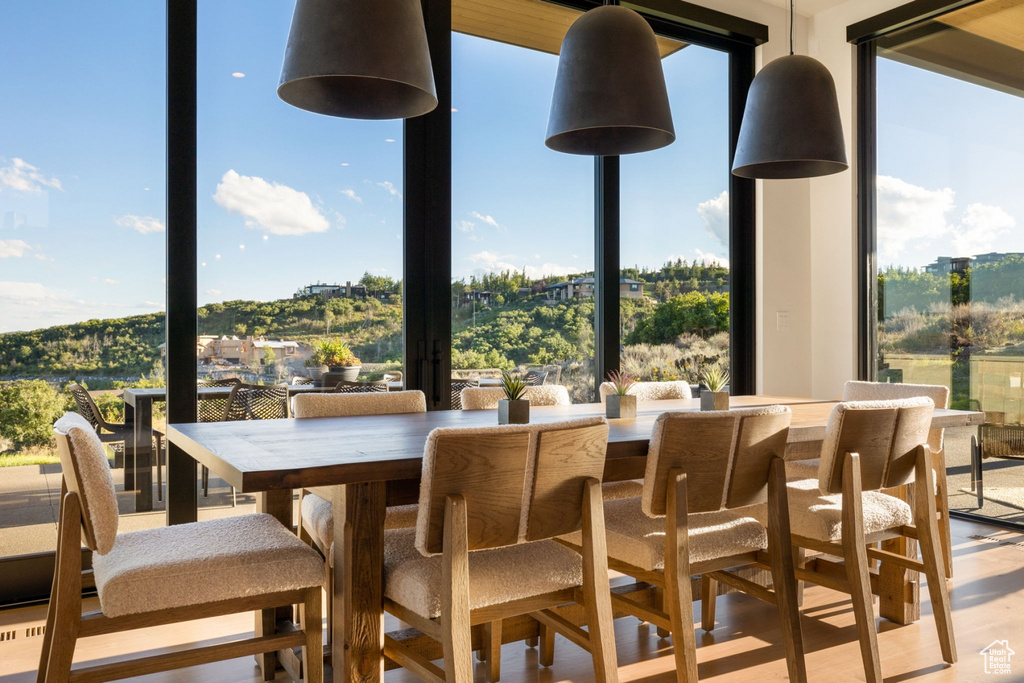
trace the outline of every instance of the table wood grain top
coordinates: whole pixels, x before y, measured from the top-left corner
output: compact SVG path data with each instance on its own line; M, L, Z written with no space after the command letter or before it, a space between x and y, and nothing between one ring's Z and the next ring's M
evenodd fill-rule
M242 492L249 492L377 481L395 481L419 478L424 445L429 432L438 427L479 427L497 424L497 411L435 411L427 413L355 417L276 420L169 425L166 438ZM655 418L665 411L699 411L698 399L640 402L636 419L609 419L608 463L615 459L645 458ZM790 405L793 415L789 443L822 441L828 417L836 402L777 396L731 397L731 407L751 407L781 403ZM605 414L603 404L578 404L567 406L531 407L531 423L546 423ZM934 427L958 427L982 424L983 413L936 409L933 421Z

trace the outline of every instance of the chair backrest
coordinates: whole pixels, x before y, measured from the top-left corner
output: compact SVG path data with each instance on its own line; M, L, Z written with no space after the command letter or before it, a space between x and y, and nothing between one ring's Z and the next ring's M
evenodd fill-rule
M327 393L299 394L292 398L294 418L315 418L417 413L426 413L425 396L422 391L411 390L398 392L363 394L349 394Z
M670 400L675 399L689 399L693 397L689 383L685 381L668 381L666 382L634 382L627 394L636 396L638 401ZM609 382L603 382L599 387L600 401L605 404L607 395L615 393L613 384Z
M765 501L771 462L774 457L784 457L791 416L789 406L768 406L740 410L705 412L671 412L660 415L655 422L651 438L641 499L643 512L651 516L666 515L669 474L674 469L681 469L687 476L687 506L689 512L705 512L744 507Z
M505 397L504 390L500 387L470 387L462 390L460 402L462 410L497 410L498 402ZM524 395L531 405L536 406L571 405L567 388L560 385L543 385L541 386L528 386Z
M870 382L849 380L845 383L842 400L849 401L890 400L927 396L933 400L935 408L948 409L950 392L948 387L939 385ZM936 428L929 431L928 446L935 452L941 451L943 447L944 428Z
M388 371L383 374L383 381L388 382L399 382L403 380L403 375L402 371Z
M467 503L469 550L478 550L512 545L529 540L540 540L580 529L584 482L589 478L600 480L603 473L609 426L603 417L583 420L537 425L516 425L479 428L454 428L436 429L429 435L424 453L416 533L416 547L425 555L442 552L445 500L450 495L462 495Z
M530 370L525 373L523 378L526 383L531 386L539 386L544 384L548 373L538 371Z
M479 380L475 378L469 379L451 378L450 382L451 398L451 410L459 410L462 408L461 399L461 394L462 390L471 387L479 387Z
M218 422L224 420L230 397L207 397L198 399L197 410L197 422ZM241 380L233 378L201 378L197 380L197 388L221 388L234 387L241 384Z
M296 376L292 377L291 384L294 385L311 385L315 384L315 380L313 378L302 376Z
M103 445L90 423L78 413L67 413L54 424L54 431L63 471L64 481L68 491L76 492L81 502L83 539L87 547L102 556L111 550L116 538L119 519L115 488Z
M284 384L274 385L258 385L240 384L232 388L223 420L230 421L274 419L283 419L289 417L288 400L288 385Z
M388 383L385 381L379 381L355 382L342 380L336 385L334 391L338 393L384 393L388 392Z
M67 389L73 397L79 414L91 425L94 430L99 430L104 421L101 414L92 398L84 387L76 383L72 383L68 384Z
M862 489L868 491L900 486L913 480L917 446L927 444L934 406L933 399L926 397L881 401L844 402L837 404L829 417L819 465L819 489L825 493L838 493L842 492L843 456L847 453L859 454Z

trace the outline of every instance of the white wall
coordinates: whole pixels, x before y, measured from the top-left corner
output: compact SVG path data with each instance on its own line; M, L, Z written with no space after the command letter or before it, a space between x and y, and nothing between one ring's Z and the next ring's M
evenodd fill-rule
M846 41L846 26L906 3L910 0L849 0L808 18L798 14L795 23L795 52L813 56L827 66L835 79L851 169L842 173L817 179L758 182L758 387L758 393L839 398L845 380L857 377L857 260L856 241L855 48ZM690 0L699 4L768 25L770 41L758 49L758 67L788 52L788 13L784 8L759 0ZM788 329L779 329L778 313L788 313ZM801 3L797 0L796 11L801 12Z

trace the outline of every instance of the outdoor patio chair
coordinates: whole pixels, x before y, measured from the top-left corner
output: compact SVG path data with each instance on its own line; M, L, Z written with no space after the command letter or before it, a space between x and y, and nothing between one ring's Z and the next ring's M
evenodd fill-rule
M334 390L337 393L387 393L389 389L387 381L380 381L357 382L343 381L339 381Z
M649 607L613 594L612 603L616 611L625 611L657 626L662 634L672 633L677 681L696 683L698 678L691 577L701 573L705 581L702 602L706 609L701 623L706 631L714 629L715 580L776 605L790 681L807 681L792 552L788 541L790 533L784 460L792 411L785 405L716 412L667 412L657 418L651 437L642 497L608 501L604 506L609 568L655 586L663 597L661 606ZM726 570L764 564L771 569L772 591ZM582 547L579 532L560 539L575 548ZM755 519L752 509L772 510L766 521ZM542 651L541 661L552 658Z
M118 534L119 518L116 496L103 445L88 421L74 413L66 413L54 426L63 475L54 575L36 680L45 683L79 680L114 680L302 646L303 681L322 683L323 663L320 583L324 567L320 557L269 514L253 514ZM284 608L300 604L299 630L256 636L114 662L107 660L73 670L74 651L79 638L250 611ZM95 585L101 610L82 613L82 590ZM82 571L82 544L92 551L92 570Z
M223 421L228 402L228 397L220 398L199 398L197 405L197 422L216 422ZM242 383L238 378L199 378L197 382L197 388L224 388L233 387ZM203 496L208 498L209 482L209 471L207 466L203 465L200 472ZM235 495L233 491L233 505L235 501Z
M523 378L527 385L534 386L539 386L545 384L548 373L538 371L530 370L525 373Z
M471 387L479 387L479 380L475 378L471 379L451 378L450 383L451 405L452 410L462 410L461 395L462 390Z
M600 489L609 429L603 417L540 425L436 429L429 435L423 457L417 527L384 532L384 609L442 645L444 669L388 635L384 637L384 655L426 681L473 681L472 626L483 626L483 656L490 682L499 680L502 619L528 613L549 634L558 631L591 654L596 682L613 683L618 679ZM572 625L555 609L581 601L588 630ZM557 543L554 537L581 530L581 555Z
M291 381L291 385L314 385L316 381L312 378L303 376L294 376Z
M125 468L126 474L125 489L135 484L128 475L129 468L124 464L125 446L125 439L132 436L132 427L124 423L111 423L106 421L88 391L82 385L72 382L67 387L75 402L79 414L89 422L102 443L106 444L114 454L114 468ZM155 459L157 474L157 499L163 501L163 490L162 463L165 456L162 448L164 435L161 431L153 429Z

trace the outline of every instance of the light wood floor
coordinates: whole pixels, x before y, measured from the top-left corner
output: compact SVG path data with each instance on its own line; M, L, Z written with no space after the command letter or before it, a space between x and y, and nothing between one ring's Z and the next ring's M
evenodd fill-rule
M968 523L953 522L956 578L950 584L959 663L951 668L942 663L930 610L924 601L922 621L902 628L880 619L879 645L882 655L882 669L887 681L1024 681L1024 535ZM786 680L786 670L773 608L746 596L730 595L719 598L718 627L711 635L698 630L699 673L702 681L752 682ZM803 624L810 681L833 683L864 680L849 601L826 589L811 586L806 593ZM194 625L153 628L127 635L91 638L80 643L75 662L116 658L124 653L154 653L201 640L205 645L251 631L252 619L247 614L198 622ZM621 680L649 683L674 681L671 639L658 639L653 629L628 618L617 621L616 632ZM566 641L559 639L554 667L537 667L538 652L518 642L504 646L502 680L508 683L576 681L592 680L589 656ZM0 611L0 634L15 633L14 640L0 640L0 683L33 682L41 638L27 637L26 629L43 624L43 608ZM225 683L260 681L252 659L246 658L138 679L149 681ZM986 676L980 651L995 640L1005 640L1018 652L1011 676ZM388 672L387 683L404 683L418 680L402 671ZM481 668L477 680L484 680Z

